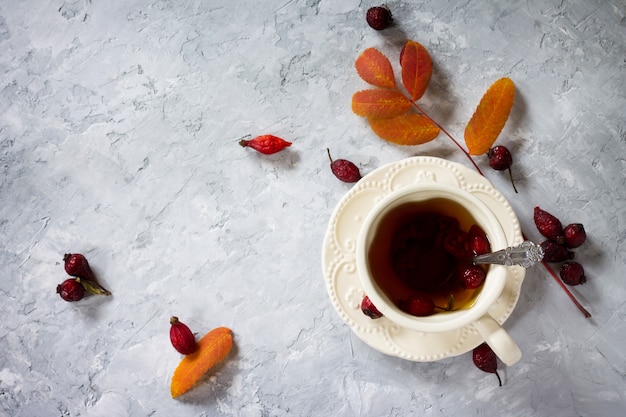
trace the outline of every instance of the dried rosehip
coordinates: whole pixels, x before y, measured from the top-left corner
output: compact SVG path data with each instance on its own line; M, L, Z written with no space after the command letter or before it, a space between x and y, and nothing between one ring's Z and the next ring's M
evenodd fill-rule
M564 237L565 245L569 248L576 248L582 245L586 240L586 233L583 224L578 223L567 225L564 229Z
M173 346L179 353L186 355L194 352L197 348L195 337L187 325L179 321L176 316L172 316L170 320L171 327L170 328L170 339Z
M542 235L549 239L554 241L559 244L562 244L564 240L563 233L563 228L561 222L553 215L543 210L539 207L534 207L534 221L537 228Z
M568 249L552 240L546 240L540 244L540 245L544 252L543 261L554 263L555 262L561 262L570 259L574 259L574 252L569 251Z
M366 15L366 20L370 27L376 30L382 30L386 28L390 25L392 21L392 17L390 9L387 5L383 4L384 5L368 8Z
M273 154L278 152L282 150L287 147L291 146L292 143L284 140L278 137L271 135L262 135L256 137L252 139L240 139L239 144L243 147L250 147L261 153L266 154Z
M92 281L96 281L96 280L87 260L84 255L77 253L66 253L63 258L65 271L70 275L76 277L84 278Z
M372 319L377 319L383 316L380 312L371 301L368 296L365 296L362 301L361 304L361 309L364 314Z
M492 148L487 152L490 167L494 169L499 171L504 170L508 170L511 183L515 192L517 192L512 175L511 166L513 161L511 153L506 146L499 145Z
M474 289L480 287L486 279L486 273L482 266L470 264L460 267L460 277L466 289Z
M582 265L576 262L566 262L561 265L560 271L560 276L563 281L564 282L569 285L574 286L586 283L586 277Z
M435 313L435 305L431 298L424 295L416 294L408 298L401 303L400 308L407 313L416 316L429 316Z
M85 295L85 291L82 285L80 284L79 279L71 278L64 281L56 287L56 292L60 295L63 300L70 302L78 301L82 299Z
M502 386L502 382L500 377L497 371L497 358L495 354L491 348L485 343L483 343L477 347L473 349L472 356L473 362L477 368L485 372L489 373L493 373L497 376L500 386Z
M489 253L491 250L489 241L485 233L481 227L474 223L470 228L467 236L469 248L474 255L480 255Z
M333 160L330 153L329 149L327 148L328 156L330 160L330 166L333 173L336 177L342 181L349 183L353 183L358 181L361 179L361 175L357 166L353 163L345 159L341 159Z

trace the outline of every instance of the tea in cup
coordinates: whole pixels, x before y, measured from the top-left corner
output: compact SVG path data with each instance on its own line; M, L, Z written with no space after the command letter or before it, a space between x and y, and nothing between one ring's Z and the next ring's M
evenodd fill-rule
M479 231L488 243L487 250L495 251L511 246L497 218L487 205L468 191L442 183L431 182L405 186L389 194L376 204L364 220L357 242L356 261L361 283L370 300L386 318L399 325L418 332L435 333L454 331L469 325L474 326L500 359L509 366L521 359L521 352L515 342L489 313L489 309L499 298L506 284L507 274L506 266L498 265L478 266L471 264L472 253L468 239L470 229ZM466 277L468 269L475 271L476 279Z

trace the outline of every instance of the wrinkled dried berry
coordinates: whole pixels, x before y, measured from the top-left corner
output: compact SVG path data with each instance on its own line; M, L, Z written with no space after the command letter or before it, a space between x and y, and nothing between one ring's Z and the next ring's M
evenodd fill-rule
M353 163L345 159L341 159L333 160L330 153L329 149L327 147L327 151L330 161L330 166L333 173L336 177L342 181L349 183L353 183L358 181L361 179L361 175L357 166Z
M576 262L564 262L559 270L562 281L569 285L574 286L586 283L586 277L582 265Z
M76 278L67 279L57 286L56 291L61 297L64 301L72 302L81 300L85 296L85 291L83 287L80 283Z
M364 314L372 319L377 319L383 316L380 312L371 301L369 297L365 296L362 301L361 305L361 309Z
M400 308L407 313L416 316L428 316L434 314L435 310L435 306L434 303L430 297L423 295L416 294L408 298L401 303Z
M500 171L503 170L508 170L511 183L515 192L518 193L514 183L511 171L511 166L513 161L511 153L506 146L499 145L490 149L487 153L489 160L489 164L492 169Z
M87 260L84 255L77 253L66 253L63 258L65 271L70 275L76 277L85 278L91 281L96 281L96 280Z
M171 327L170 328L170 340L174 348L180 353L186 355L194 352L197 348L195 337L187 325L179 321L176 316L172 316L170 320Z
M291 146L291 142L283 140L284 139L271 135L262 135L256 137L252 139L241 139L239 142L240 146L245 147L249 147L263 154L267 154L267 155L276 153L282 150L287 147Z
M470 264L471 265L465 265L460 268L460 277L466 289L473 289L477 288L481 286L485 280L486 276L486 272L482 266Z
M560 262L575 258L574 257L574 253L570 251L565 247L556 243L555 241L551 240L546 240L540 245L544 251L544 255L543 260L547 262Z
M553 215L543 210L539 207L534 207L534 221L537 228L540 233L547 238L554 241L559 244L564 243L563 228L560 220Z
M582 245L586 240L586 233L584 228L582 224L577 223L567 225L564 229L564 237L565 245L569 248L576 248Z
M472 356L473 362L477 368L485 372L489 373L493 373L497 376L500 386L502 386L502 382L500 377L497 371L497 358L495 354L491 348L485 343L483 343L474 349L473 348Z
M392 21L392 17L391 12L387 5L383 4L384 5L368 8L366 15L366 20L370 27L376 30L382 30L386 28L390 25Z

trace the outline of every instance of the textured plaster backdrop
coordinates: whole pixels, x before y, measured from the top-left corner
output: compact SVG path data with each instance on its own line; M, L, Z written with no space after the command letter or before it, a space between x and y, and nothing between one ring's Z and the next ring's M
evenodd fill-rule
M396 25L380 33L368 28L363 15L376 2L351 0L111 0L25 0L0 3L0 416L407 416L618 416L626 409L626 265L624 259L626 235L626 4L625 0L389 1ZM421 147L398 147L380 140L350 108L351 94L367 86L354 72L354 60L366 47L377 47L391 58L397 73L400 48L408 37L425 45L434 60L434 74L422 105L462 143L463 129L488 85L504 75L516 82L517 96L511 116L498 142L512 149L518 195L513 192L506 174L489 170L484 157L475 158L490 180L509 199L530 239L541 240L531 220L535 204L558 215L564 223L583 222L590 239L576 254L587 270L588 284L571 289L594 316L586 320L546 271L539 267L527 273L518 307L505 325L524 352L520 363L500 371L505 384L474 368L469 354L432 363L415 363L383 355L361 342L333 309L326 292L320 261L322 240L332 209L351 186L335 179L329 171L326 149L357 164L363 173L412 155L433 155L472 166L444 135ZM174 313L200 335L219 325L233 328L236 347L227 361L180 401L169 398L169 381L181 356L168 344L169 318ZM66 252L83 252L112 296L65 303L53 291L65 277L61 259ZM238 137L269 132L294 142L290 149L268 157L237 146Z

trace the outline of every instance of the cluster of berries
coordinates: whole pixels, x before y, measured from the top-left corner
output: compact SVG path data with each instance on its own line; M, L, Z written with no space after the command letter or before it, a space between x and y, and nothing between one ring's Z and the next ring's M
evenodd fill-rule
M73 254L69 253L64 255L64 266L66 273L73 277L65 280L56 287L56 291L63 300L70 302L78 301L82 299L86 293L107 296L112 294L100 285L97 281L92 271L86 258L81 254Z
M555 216L543 210L539 207L534 207L534 221L537 228L542 235L548 239L540 244L544 251L544 261L552 263L562 263L559 272L560 276L564 283L573 286L585 283L586 279L584 269L581 264L572 260L575 255L570 249L579 248L586 240L586 233L582 224L578 223L573 223L563 227L561 221Z

